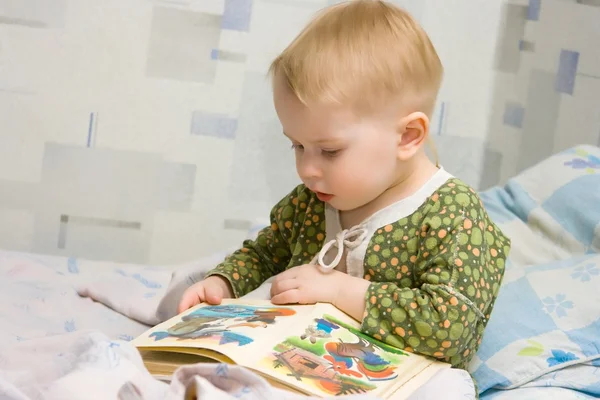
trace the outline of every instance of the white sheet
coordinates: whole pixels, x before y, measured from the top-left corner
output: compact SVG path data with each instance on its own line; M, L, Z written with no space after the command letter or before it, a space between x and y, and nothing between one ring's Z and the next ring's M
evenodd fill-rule
M214 400L239 398L250 399L278 398L282 400L299 398L289 393L274 389L258 376L240 367L200 364L180 368L170 385L153 379L144 367L138 352L128 341L156 323L174 315L178 300L183 290L223 257L222 253L184 265L159 268L49 257L0 251L0 301L4 305L0 311L2 326L0 330L0 399L20 400L47 399L115 399L126 400L183 399L186 390L194 389L201 398ZM437 375L410 399L438 399L443 386L445 399L474 399L473 383L465 371L449 370ZM253 293L253 297L265 297L268 293L268 283ZM374 399L371 395L345 397L355 399Z

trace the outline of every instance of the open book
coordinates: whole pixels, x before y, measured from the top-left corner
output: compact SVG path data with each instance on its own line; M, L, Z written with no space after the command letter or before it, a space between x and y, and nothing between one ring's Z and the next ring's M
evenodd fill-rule
M359 323L330 304L276 306L268 301L231 299L217 306L201 304L147 331L132 342L139 350L150 373L157 376L171 375L181 365L210 361L237 364L250 369L266 378L272 385L293 391L318 396L331 396L364 393L387 399L403 399L423 384L439 370L451 365L389 346L360 332Z

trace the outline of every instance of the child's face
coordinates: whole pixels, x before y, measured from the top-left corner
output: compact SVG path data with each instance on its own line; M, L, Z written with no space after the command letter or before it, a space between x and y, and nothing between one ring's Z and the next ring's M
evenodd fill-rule
M330 106L309 108L300 102L287 86L275 80L274 87L274 100L276 111L283 127L284 133L290 140L295 152L297 172L304 184L322 200L329 203L338 210L347 211L361 207L371 202L392 186L398 178L399 162L397 155L399 137L394 119L381 116L377 118L359 118L348 109Z

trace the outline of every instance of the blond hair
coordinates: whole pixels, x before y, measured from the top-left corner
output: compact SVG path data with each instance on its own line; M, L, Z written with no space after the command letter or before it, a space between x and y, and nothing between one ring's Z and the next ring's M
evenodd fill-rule
M350 105L363 110L373 110L397 98L411 111L421 111L430 116L433 110L443 75L443 67L427 34L407 12L383 1L373 0L355 0L334 5L326 8L316 16L272 63L269 70L272 76L281 74L297 98L305 104L318 103Z

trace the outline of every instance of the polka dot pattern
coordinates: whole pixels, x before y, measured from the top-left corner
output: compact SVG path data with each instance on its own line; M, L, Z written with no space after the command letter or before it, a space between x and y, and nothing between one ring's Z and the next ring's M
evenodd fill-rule
M366 297L366 307L362 327L364 332L387 343L441 359L464 369L478 348L504 274L505 261L510 249L510 241L489 218L479 198L472 189L454 178L441 187L412 215L377 230L366 253L365 278L372 281Z
M324 203L318 200L304 185L300 185L285 197L272 209L270 217L271 225L259 232L255 240L248 240L243 243L243 247L233 253L222 263L206 275L221 275L230 281L235 297L240 297L259 287L268 278L294 266L308 264L321 249L324 243L326 230L325 211Z
M364 260L364 278L372 282L365 297L366 306L361 328L364 332L391 345L444 360L457 367L466 368L479 346L503 277L505 261L510 249L510 241L489 218L476 192L458 179L451 179L444 184L414 213L391 224L380 227L372 236ZM324 204L301 184L274 207L271 213L271 226L262 230L255 241L246 241L243 248L235 252L207 275L217 274L225 276L231 283L237 298L256 288L271 276L291 267L309 263L323 246L325 237L325 221Z

